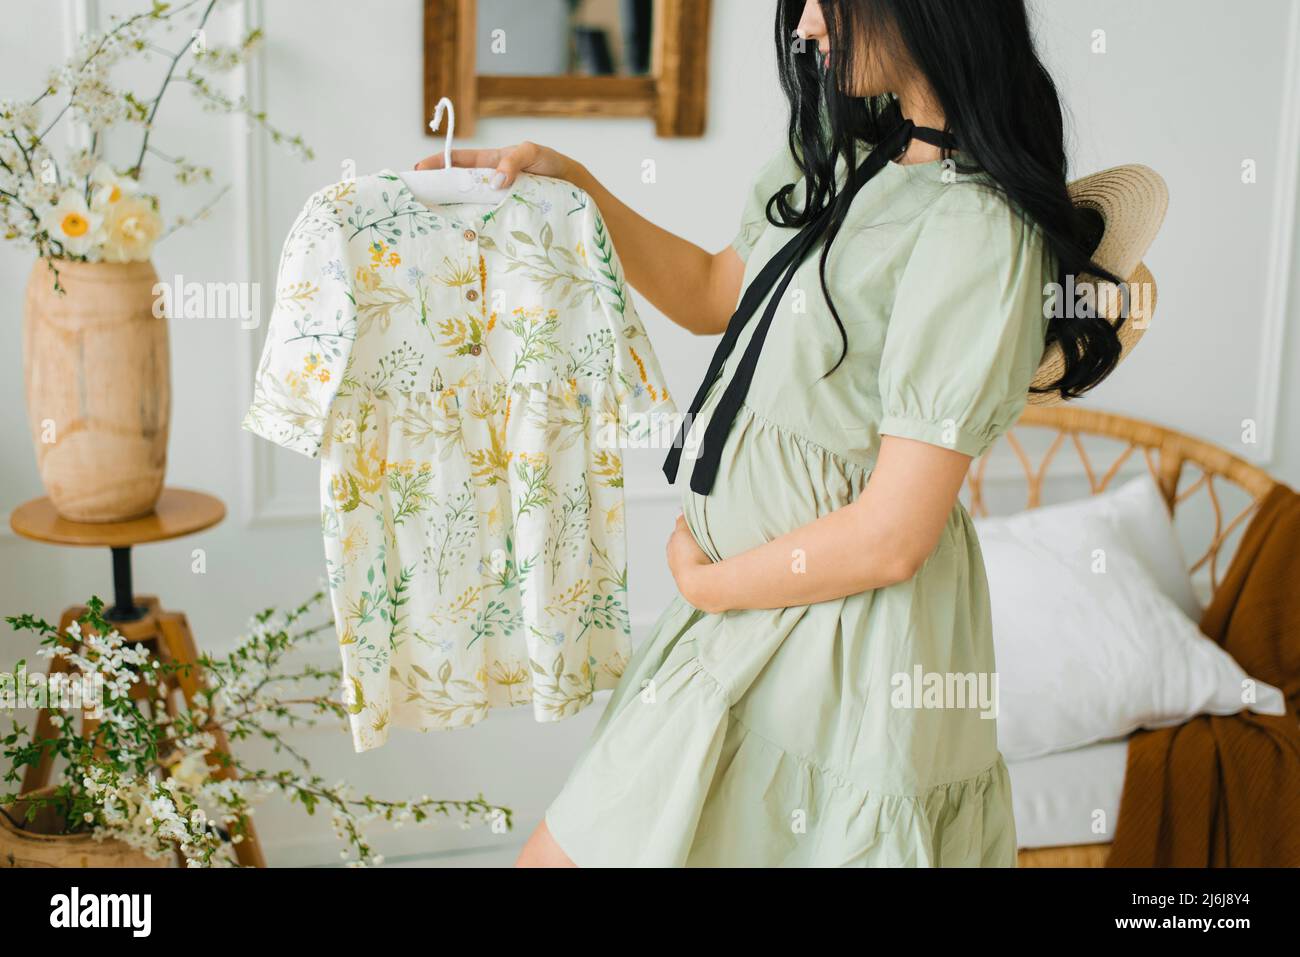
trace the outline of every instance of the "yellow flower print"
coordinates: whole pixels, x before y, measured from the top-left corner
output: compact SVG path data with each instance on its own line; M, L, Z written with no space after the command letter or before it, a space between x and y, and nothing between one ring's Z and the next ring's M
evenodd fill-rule
M345 562L349 561L368 545L367 537L362 527L354 527L341 542Z
M417 463L412 458L400 461L388 460L382 462L380 468L381 474L398 474L404 476L409 476L419 473L429 473L431 469L431 463Z
M463 592L443 608L430 613L428 617L430 621L436 628L441 629L451 624L466 621L472 618L483 590L482 586L470 586Z
M464 319L452 318L441 321L437 324L438 332L442 339L442 345L452 356L480 355L483 349L485 332L481 320L468 314Z
M547 309L540 307L518 307L511 312L515 318L525 320L532 326L544 320L554 320L558 318L558 310L553 308Z
M591 471L606 487L615 488L623 488L623 470L621 457L607 450L599 450L594 455Z
M528 694L525 688L523 699L516 699L516 688L521 688L527 684L529 675L527 666L516 662L508 665L498 660L494 662L490 677L493 682L508 689L509 699L512 703L522 703L528 699Z
M366 446L359 442L355 445L352 470L349 474L357 483L361 491L368 493L375 493L383 485L384 465L377 441L373 441Z
M323 365L322 358L319 354L313 352L304 357L301 370L288 373L285 379L285 385L294 397L305 398L310 395L312 382L326 383L330 381L331 373L329 369Z
M355 180L351 181L342 181L329 187L323 194L323 198L326 203L332 206L337 216L342 217L343 207L352 205L353 201L352 196L355 190Z
M507 397L504 385L500 385L494 388L474 389L466 399L465 409L472 417L482 420L486 420L497 416L503 409L504 401Z
M632 358L638 369L640 380L645 386L653 401L659 401L660 396L658 390L649 382L644 362L633 347L629 345L628 348Z
M363 687L357 678L349 676L347 680L350 682L351 695L349 700L347 695L345 695L345 705L346 709L350 714L357 715L363 712L367 703L364 694Z
M444 257L441 270L434 278L446 285L452 287L461 287L474 284L479 281L480 271L471 260L467 259L460 261L454 262L448 257Z
M355 275L357 285L362 291L369 292L373 292L379 289L382 284L382 279L374 269L358 265Z
M489 423L490 449L475 449L470 452L470 460L473 478L480 486L489 487L504 481L514 454L505 447L505 431L503 426L499 428L493 423Z
M585 579L579 579L569 588L556 595L554 600L545 606L546 613L553 617L564 617L576 612L585 604L589 588L589 581Z
M562 408L571 412L578 412L582 406L583 395L578 389L578 384L576 378L563 381L563 387L556 393L556 397Z
M283 308L292 307L304 311L314 300L319 291L320 287L313 282L304 280L299 282L290 283L277 291L276 306Z
M336 475L331 479L329 495L331 499L343 513L354 511L361 504L360 489L355 478L350 475Z

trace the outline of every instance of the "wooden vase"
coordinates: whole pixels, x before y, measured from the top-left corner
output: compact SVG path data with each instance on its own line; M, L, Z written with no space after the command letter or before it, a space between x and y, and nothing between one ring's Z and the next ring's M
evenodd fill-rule
M151 859L140 850L117 840L97 840L89 834L64 834L65 823L55 809L49 806L40 807L33 821L26 821L28 802L21 801L0 809L0 868L39 867L77 868L96 867L143 867L154 868L175 866L175 858ZM33 796L48 796L55 789L48 788L33 792Z
M155 310L157 276L152 263L86 263L55 261L63 294L56 291L54 274L45 260L37 260L28 281L26 296L24 350L27 409L42 483L57 512L72 521L95 523L122 521L150 514L163 489L170 413L170 371L167 322L162 309Z

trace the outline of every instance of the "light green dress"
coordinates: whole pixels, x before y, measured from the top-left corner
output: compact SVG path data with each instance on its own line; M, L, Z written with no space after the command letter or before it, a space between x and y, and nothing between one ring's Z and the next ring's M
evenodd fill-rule
M634 653L600 721L545 820L557 843L579 866L1015 866L1016 843L1008 772L998 751L991 695L996 680L987 583L972 520L960 504L953 508L936 550L910 581L808 606L705 614L675 597ZM820 291L816 253L800 269L771 327L753 382L726 441L713 491L706 498L689 490L690 450L676 480L689 530L714 561L738 555L846 505L863 492L884 433L980 455L1017 419L1045 344L1044 294L1054 263L1039 230L1023 221L977 177L952 174L940 164L889 165L861 190L833 248L828 270L832 294L847 331L849 355L834 374L821 378L840 356L841 338ZM746 284L795 231L771 226L763 215L766 199L801 174L784 149L761 169L733 247L747 261ZM702 432L756 325L750 322L710 393L695 428ZM952 693L935 694L936 680Z

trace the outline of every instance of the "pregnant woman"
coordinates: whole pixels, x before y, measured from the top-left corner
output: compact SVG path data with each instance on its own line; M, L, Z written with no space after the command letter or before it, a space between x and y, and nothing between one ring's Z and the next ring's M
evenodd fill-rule
M727 332L696 400L690 440L670 453L665 472L682 479L682 515L668 544L668 561L680 592L638 646L588 745L518 860L521 865L1015 866L1016 844L1008 775L995 739L996 681L987 586L973 524L957 497L970 463L1017 419L1047 342L1060 342L1068 365L1055 390L1073 397L1107 376L1121 352L1115 330L1100 318L1045 318L1050 285L1085 271L1115 279L1093 263L1066 189L1062 113L1056 90L1034 51L1023 0L780 0L775 31L780 76L792 107L788 143L758 173L734 244L713 255L653 225L613 197L577 161L534 144L456 154L456 165L495 167L506 184L522 171L569 180L592 194L607 220L631 283L668 317L700 336Z

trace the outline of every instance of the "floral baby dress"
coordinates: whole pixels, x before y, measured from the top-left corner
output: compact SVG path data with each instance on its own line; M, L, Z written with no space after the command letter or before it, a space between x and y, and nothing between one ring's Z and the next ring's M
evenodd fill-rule
M555 721L579 712L598 690L615 686L630 654L621 449L644 440L674 408L646 333L636 314L605 222L590 197L566 182L523 174L500 205L427 206L391 171L328 186L309 198L285 242L278 272L276 300L244 429L321 461L322 528L354 747L361 752L384 744L393 725L418 729L464 727L484 719L490 708L531 704L537 721Z

